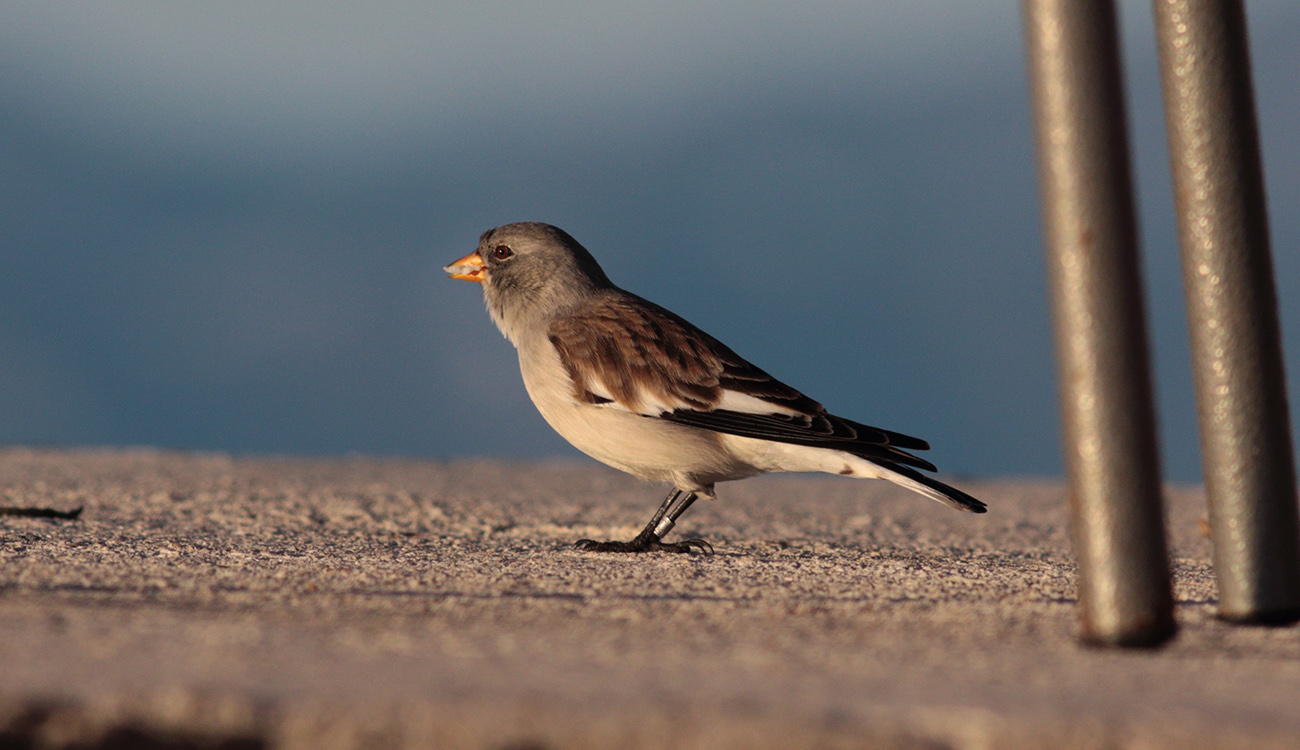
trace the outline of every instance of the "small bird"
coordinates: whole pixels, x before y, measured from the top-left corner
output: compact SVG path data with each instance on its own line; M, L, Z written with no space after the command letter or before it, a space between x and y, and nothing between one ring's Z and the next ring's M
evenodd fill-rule
M715 483L771 472L816 472L887 480L960 510L985 513L986 504L919 471L936 471L931 463L908 452L929 449L927 441L831 415L822 405L776 379L685 319L613 284L590 253L565 231L542 222L507 223L482 234L477 249L444 268L451 278L482 283L487 310L498 328L516 347L525 388L545 421L576 448L608 465L646 480L672 482L672 489L645 529L631 541L577 541L579 550L602 552L713 552L705 540L663 541L678 519L699 497L714 498Z

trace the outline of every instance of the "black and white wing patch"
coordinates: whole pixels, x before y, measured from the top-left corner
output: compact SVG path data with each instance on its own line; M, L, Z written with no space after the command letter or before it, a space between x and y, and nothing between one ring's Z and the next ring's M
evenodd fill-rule
M636 296L621 291L605 297L553 324L547 334L570 378L573 399L580 403L624 410L648 417L739 436L838 450L889 465L899 464L934 471L932 463L906 452L930 448L924 440L833 416L820 404L740 357L722 343L673 313Z

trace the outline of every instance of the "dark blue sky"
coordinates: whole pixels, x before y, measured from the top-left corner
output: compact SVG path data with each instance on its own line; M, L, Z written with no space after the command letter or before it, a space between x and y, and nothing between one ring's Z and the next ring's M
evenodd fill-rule
M766 369L848 417L928 438L942 469L966 475L1059 474L1056 407L1017 3L935 3L784 6L747 3L689 10L656 4L495 6L449 12L416 4L304 13L298 5L271 3L243 9L142 4L5 6L0 16L0 442L69 445L145 445L240 452L528 456L577 455L537 417L522 389L512 350L489 323L475 286L444 279L440 266L474 248L479 232L506 221L543 220L565 227L591 250L616 282L681 313ZM1146 2L1124 4L1129 96L1167 477L1194 482L1199 463L1152 34ZM1281 0L1248 4L1291 390L1300 385L1300 217L1300 44L1300 6Z

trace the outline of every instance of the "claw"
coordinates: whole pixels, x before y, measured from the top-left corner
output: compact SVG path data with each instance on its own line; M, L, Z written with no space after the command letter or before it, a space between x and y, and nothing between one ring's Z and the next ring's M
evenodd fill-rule
M689 554L696 551L710 556L715 552L709 543L701 539L690 539L675 543L664 543L660 539L672 529L676 521L697 499L697 495L692 492L673 487L650 522L637 537L627 542L613 541L603 542L587 539L578 540L574 545L577 550L589 552L604 552L635 553L657 551Z
M688 539L678 543L689 548L697 549L703 554L711 555L715 554L714 550L708 542L702 539Z
M609 541L603 542L587 539L578 540L575 544L575 548L580 551L589 552L628 553L655 552L668 552L690 554L697 551L703 554L714 554L713 548L705 541L701 539L692 539L674 543L664 543L656 538L644 539L638 538L631 541Z

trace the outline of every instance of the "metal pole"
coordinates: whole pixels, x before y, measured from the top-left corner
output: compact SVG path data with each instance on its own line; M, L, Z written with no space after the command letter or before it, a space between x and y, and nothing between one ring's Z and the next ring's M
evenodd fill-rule
M1268 231L1243 8L1239 0L1154 0L1193 360L1221 618L1247 622L1292 622L1300 618L1300 544L1295 474Z
M1053 301L1065 453L1070 475L1074 544L1078 561L1083 640L1099 645L1150 646L1161 644L1175 633L1141 287L1114 6L1110 1L1024 0L1024 16L1035 111L1048 266Z

